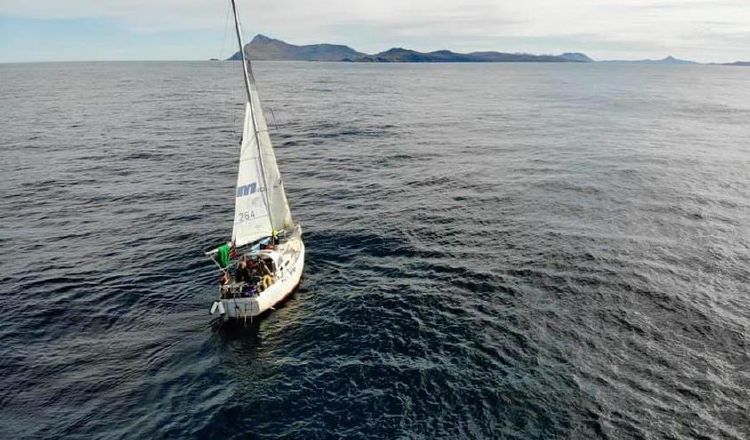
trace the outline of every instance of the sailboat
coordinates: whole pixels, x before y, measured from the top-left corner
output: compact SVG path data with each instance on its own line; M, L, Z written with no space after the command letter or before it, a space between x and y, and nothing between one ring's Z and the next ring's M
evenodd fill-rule
M218 313L224 320L252 318L274 308L297 288L300 282L304 266L305 249L300 225L293 222L285 191L277 163L250 63L245 54L240 24L235 0L231 0L237 39L242 60L244 83L247 98L239 160L239 166L235 197L235 209L232 236L230 241L206 253L221 270L218 298L213 301L210 310L211 315Z

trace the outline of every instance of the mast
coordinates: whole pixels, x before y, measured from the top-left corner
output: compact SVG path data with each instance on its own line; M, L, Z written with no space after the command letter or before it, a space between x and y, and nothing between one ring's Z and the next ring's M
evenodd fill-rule
M265 172L258 134L257 123L255 117L255 113L252 107L253 102L251 89L250 76L250 72L243 45L241 28L238 16L238 12L235 0L230 0L232 5L237 39L241 56L244 78L245 89L247 94L247 101L250 106L251 117L253 132L258 150L258 157L260 166L261 174L263 180L264 198L272 231L273 231L273 219L268 194L268 183L265 174Z
M244 82L248 100L250 104L252 101L250 86L249 73L248 74L247 62L243 46L241 29L238 17L238 13L236 5L235 0L231 0L232 5L237 39L241 56L242 64L244 75ZM255 125L255 121L253 117L253 127L256 134L257 134L257 129Z

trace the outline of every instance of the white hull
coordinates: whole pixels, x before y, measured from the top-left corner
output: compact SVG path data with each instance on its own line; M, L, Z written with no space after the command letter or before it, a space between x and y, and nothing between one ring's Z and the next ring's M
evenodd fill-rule
M245 320L259 315L268 310L272 309L294 291L300 282L304 267L305 248L302 239L298 236L278 245L276 249L271 251L260 251L260 254L270 255L275 254L278 259L275 276L275 281L269 287L253 297L247 297L223 299L215 301L211 309L212 314L219 313L224 320L235 319L241 319Z

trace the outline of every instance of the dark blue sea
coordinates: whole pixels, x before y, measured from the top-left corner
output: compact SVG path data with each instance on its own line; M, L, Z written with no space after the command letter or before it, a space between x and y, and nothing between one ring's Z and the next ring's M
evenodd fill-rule
M750 70L732 67L595 64L457 64L255 63L256 75L295 220L302 224L308 254L302 287L281 307L248 327L215 326L208 312L216 293L217 271L201 253L230 238L244 94L238 62L115 62L0 65L0 294L0 438L9 439L386 439L686 439L748 439L750 433Z

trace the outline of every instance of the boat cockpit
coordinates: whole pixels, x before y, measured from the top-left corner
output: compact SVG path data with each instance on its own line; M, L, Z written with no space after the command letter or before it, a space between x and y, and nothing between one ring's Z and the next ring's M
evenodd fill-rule
M223 245L213 251L206 253L221 270L219 284L220 299L242 298L257 296L273 284L277 277L279 253L274 250L278 240L270 239L261 240L253 246L246 247L244 251L235 248L229 244Z

